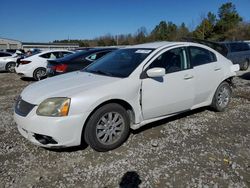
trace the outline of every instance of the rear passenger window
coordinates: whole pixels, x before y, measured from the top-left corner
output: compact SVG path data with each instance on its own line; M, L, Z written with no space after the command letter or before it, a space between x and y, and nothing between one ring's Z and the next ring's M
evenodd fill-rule
M73 54L70 52L62 52L62 57L64 57L70 54Z
M237 52L250 50L250 49L247 43L230 43L231 52Z
M46 53L39 56L46 59L49 59L51 55L51 53Z
M90 61L94 61L100 58L110 52L111 51L102 51L104 52L99 52L92 54L87 57L85 58Z
M198 47L189 47L190 53L190 58L193 66L198 66L206 64L217 61L216 56L215 54L208 50Z
M246 51L250 50L250 49L247 43L241 43L241 49L242 51Z
M4 57L11 56L11 54L3 53L0 52L0 57Z

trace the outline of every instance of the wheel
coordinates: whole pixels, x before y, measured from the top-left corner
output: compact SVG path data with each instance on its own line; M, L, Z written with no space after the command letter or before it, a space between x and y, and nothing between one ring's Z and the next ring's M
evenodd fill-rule
M46 77L46 69L44 68L38 68L34 71L33 76L33 78L38 81Z
M241 70L247 70L249 66L249 61L247 60L245 60L241 67Z
M15 68L16 64L15 62L11 62L7 63L5 68L6 70L7 71L13 73L15 72Z
M211 105L214 110L220 112L224 111L227 108L231 98L232 91L230 85L226 82L222 82L217 89L214 95L212 105Z
M107 151L112 150L120 146L127 138L129 134L130 122L128 114L124 108L118 104L112 103L103 106L98 109L93 113L88 121L84 130L84 138L86 142L90 145L90 147L97 151Z

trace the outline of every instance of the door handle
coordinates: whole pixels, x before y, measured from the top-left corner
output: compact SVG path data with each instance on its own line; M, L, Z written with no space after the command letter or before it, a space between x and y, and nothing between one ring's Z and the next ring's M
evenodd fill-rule
M192 75L185 75L184 78L186 80L192 79L194 76Z
M216 67L215 66L214 71L218 71L221 70L221 67Z

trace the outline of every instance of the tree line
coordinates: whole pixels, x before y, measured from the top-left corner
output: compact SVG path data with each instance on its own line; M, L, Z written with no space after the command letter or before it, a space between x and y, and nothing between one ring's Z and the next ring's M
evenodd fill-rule
M172 22L161 21L150 33L145 27L141 27L137 30L135 34L128 34L114 35L108 34L96 38L91 40L56 40L52 42L59 43L78 43L81 47L100 46L130 45L148 42L157 41L180 41L184 38L195 38L214 41L222 41L229 40L233 41L240 40L250 40L250 22L244 21L237 11L236 7L233 3L230 2L223 4L219 7L217 15L213 12L209 12L205 15L201 16L200 22L192 32L183 22L180 26Z

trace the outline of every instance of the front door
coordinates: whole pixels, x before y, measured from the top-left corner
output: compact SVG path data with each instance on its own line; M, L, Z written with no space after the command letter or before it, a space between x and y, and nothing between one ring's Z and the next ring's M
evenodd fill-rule
M193 70L190 66L189 62L187 58L187 53L185 48L180 48L180 47L165 51L155 58L151 64L147 67L145 71L151 68L160 67L165 68L166 72L165 76L158 78L148 78L142 79L142 109L144 120L158 117L190 109L192 107L194 98L194 74Z

